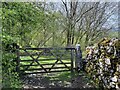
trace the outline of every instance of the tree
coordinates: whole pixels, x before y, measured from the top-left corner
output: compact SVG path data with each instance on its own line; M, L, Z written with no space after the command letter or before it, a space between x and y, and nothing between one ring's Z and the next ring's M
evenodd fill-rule
M105 27L104 27L110 17L115 14L115 11L117 7L117 3L103 2L104 3L100 2L85 2L81 3L83 2L78 2L78 0L72 1L74 0L72 0L69 2L68 2L65 0L61 0L63 4L64 13L61 9L61 11L66 18L66 23L65 21L66 27L67 36L66 34L67 40L67 45L72 44L80 43L83 38L84 38L85 44L87 45L90 41L94 41L98 40L99 36L101 36L103 32L104 34L104 29ZM108 28L106 27L106 29L107 31L111 29L112 25Z
M22 42L24 46L25 44L29 45L28 41L29 41L26 34L30 33L31 31L35 29L38 22L38 21L42 21L42 18L40 18L41 14L32 4L33 3L25 3L19 2L21 3L11 2L4 2L2 6L2 27L3 25L2 29L3 27L2 31L7 34L13 37L19 38L20 42L19 44L23 45L20 43Z

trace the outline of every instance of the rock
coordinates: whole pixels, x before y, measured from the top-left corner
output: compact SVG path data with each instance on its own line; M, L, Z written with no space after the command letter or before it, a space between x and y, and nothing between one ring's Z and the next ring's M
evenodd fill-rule
M117 82L117 76L115 76L110 79L114 82Z
M95 82L99 84L99 82L101 82L103 87L106 88L119 88L120 86L120 40L116 38L111 39L105 38L102 39L102 40L93 46L88 46L86 49L86 54L87 52L86 58L87 62L85 66L87 67L85 69L88 74L91 75L91 78L94 79Z
M110 59L109 58L105 58L105 63L109 65L111 64L110 61Z

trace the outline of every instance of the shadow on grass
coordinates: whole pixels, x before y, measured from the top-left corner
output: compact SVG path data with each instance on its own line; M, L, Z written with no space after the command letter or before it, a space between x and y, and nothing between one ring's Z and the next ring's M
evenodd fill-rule
M73 73L75 74L71 74L71 72L62 72L58 73L50 73L44 74L30 75L25 76L20 79L23 81L23 87L28 88L32 88L36 87L41 88L45 88L43 87L47 88L50 87L48 88L56 87L54 88L58 87L56 88L63 87L71 87L71 81L73 77L74 77L78 74ZM72 78L71 77L72 75Z
M64 87L69 88L92 88L90 87L95 88L93 84L91 82L90 84L90 79L87 78L83 72L80 72L79 74L76 72L75 71L72 75L71 72L61 72L57 73L53 73L39 74L37 74L24 76L22 79L23 83L23 88L66 88Z

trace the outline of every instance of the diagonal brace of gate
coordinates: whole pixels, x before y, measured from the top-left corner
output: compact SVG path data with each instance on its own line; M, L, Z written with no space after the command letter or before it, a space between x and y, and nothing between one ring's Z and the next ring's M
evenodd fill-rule
M60 61L62 65L63 63L65 67L69 69L69 67L62 61L62 57L66 52L66 51L62 54L61 55L59 60L58 57L53 53L49 50L52 55L56 57L57 61L53 64L49 70L50 71L55 65L55 63L56 65L58 61Z
M27 50L24 50L33 60L30 64L25 70L27 70L34 62L38 62L36 63L41 66L42 69L46 72L48 71L39 63L37 59L39 58L41 53L39 53L37 58L35 59L30 53L29 54Z

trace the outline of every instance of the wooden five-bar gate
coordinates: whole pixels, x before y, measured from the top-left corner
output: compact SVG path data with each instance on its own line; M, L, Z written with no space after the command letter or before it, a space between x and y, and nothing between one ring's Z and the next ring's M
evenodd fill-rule
M19 48L17 51L17 70L20 74L24 75L22 74L30 74L45 73L58 72L69 71L73 72L74 71L76 58L77 53L76 48Z

